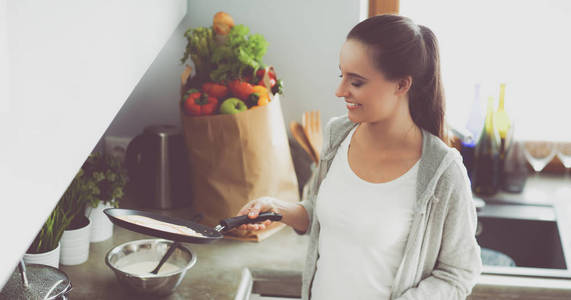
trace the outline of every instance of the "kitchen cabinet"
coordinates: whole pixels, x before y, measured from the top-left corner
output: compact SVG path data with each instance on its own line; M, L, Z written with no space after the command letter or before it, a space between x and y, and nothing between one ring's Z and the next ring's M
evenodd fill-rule
M80 1L62 0L51 1L2 1L0 10L7 9L1 13L0 30L6 30L0 37L8 41L2 48L9 56L10 104L7 113L0 108L0 135L2 139L0 150L0 177L3 208L0 212L0 224L5 242L9 241L10 247L5 247L0 258L0 286L4 284L12 268L17 264L70 182L109 124L186 14L187 0L160 1L148 0L105 1L92 0Z

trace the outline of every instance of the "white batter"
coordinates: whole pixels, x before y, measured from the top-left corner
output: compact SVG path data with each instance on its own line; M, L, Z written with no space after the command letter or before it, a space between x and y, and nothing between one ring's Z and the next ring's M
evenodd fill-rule
M158 265L159 261L145 261L141 262L137 262L124 266L118 268L124 272L138 275L142 275L149 274ZM157 274L160 275L177 271L181 268L171 263L165 262Z

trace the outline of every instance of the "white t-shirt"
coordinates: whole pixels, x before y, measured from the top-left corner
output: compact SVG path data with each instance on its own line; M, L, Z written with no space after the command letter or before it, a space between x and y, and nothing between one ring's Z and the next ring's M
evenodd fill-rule
M401 262L413 215L418 167L418 162L404 174L398 178L386 183L370 183L357 176L350 167L348 161L348 147L356 126L340 146L327 175L320 187L316 201L316 214L320 223L319 254L317 269L312 287L311 296L312 300L357 299L389 299L391 288L397 269Z

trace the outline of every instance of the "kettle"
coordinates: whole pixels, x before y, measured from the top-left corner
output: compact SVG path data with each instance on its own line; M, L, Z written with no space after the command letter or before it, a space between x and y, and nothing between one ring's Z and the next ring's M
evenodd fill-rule
M126 152L125 161L130 180L130 193L135 196L135 200L142 206L148 208L167 209L189 205L190 187L186 150L181 131L173 125L152 125L145 128L142 134L135 137L129 144Z

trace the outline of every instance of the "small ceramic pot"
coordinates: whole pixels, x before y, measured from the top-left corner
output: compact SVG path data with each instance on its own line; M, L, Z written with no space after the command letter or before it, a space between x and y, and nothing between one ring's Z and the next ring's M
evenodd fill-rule
M50 251L42 253L33 254L29 253L24 253L24 260L26 264L41 264L51 266L55 268L59 268L60 252L61 247L61 243L58 243L58 246L54 249Z
M91 228L91 221L85 216L84 220L80 221L82 226L80 228L69 230L65 230L60 241L61 245L60 262L63 265L76 265L81 264L87 261L89 256L89 251Z
M90 242L99 242L104 241L110 238L113 234L113 223L109 219L104 213L103 210L107 208L113 208L112 204L103 204L101 201L96 208L89 206L86 209L86 216L90 219L91 225L91 229Z

